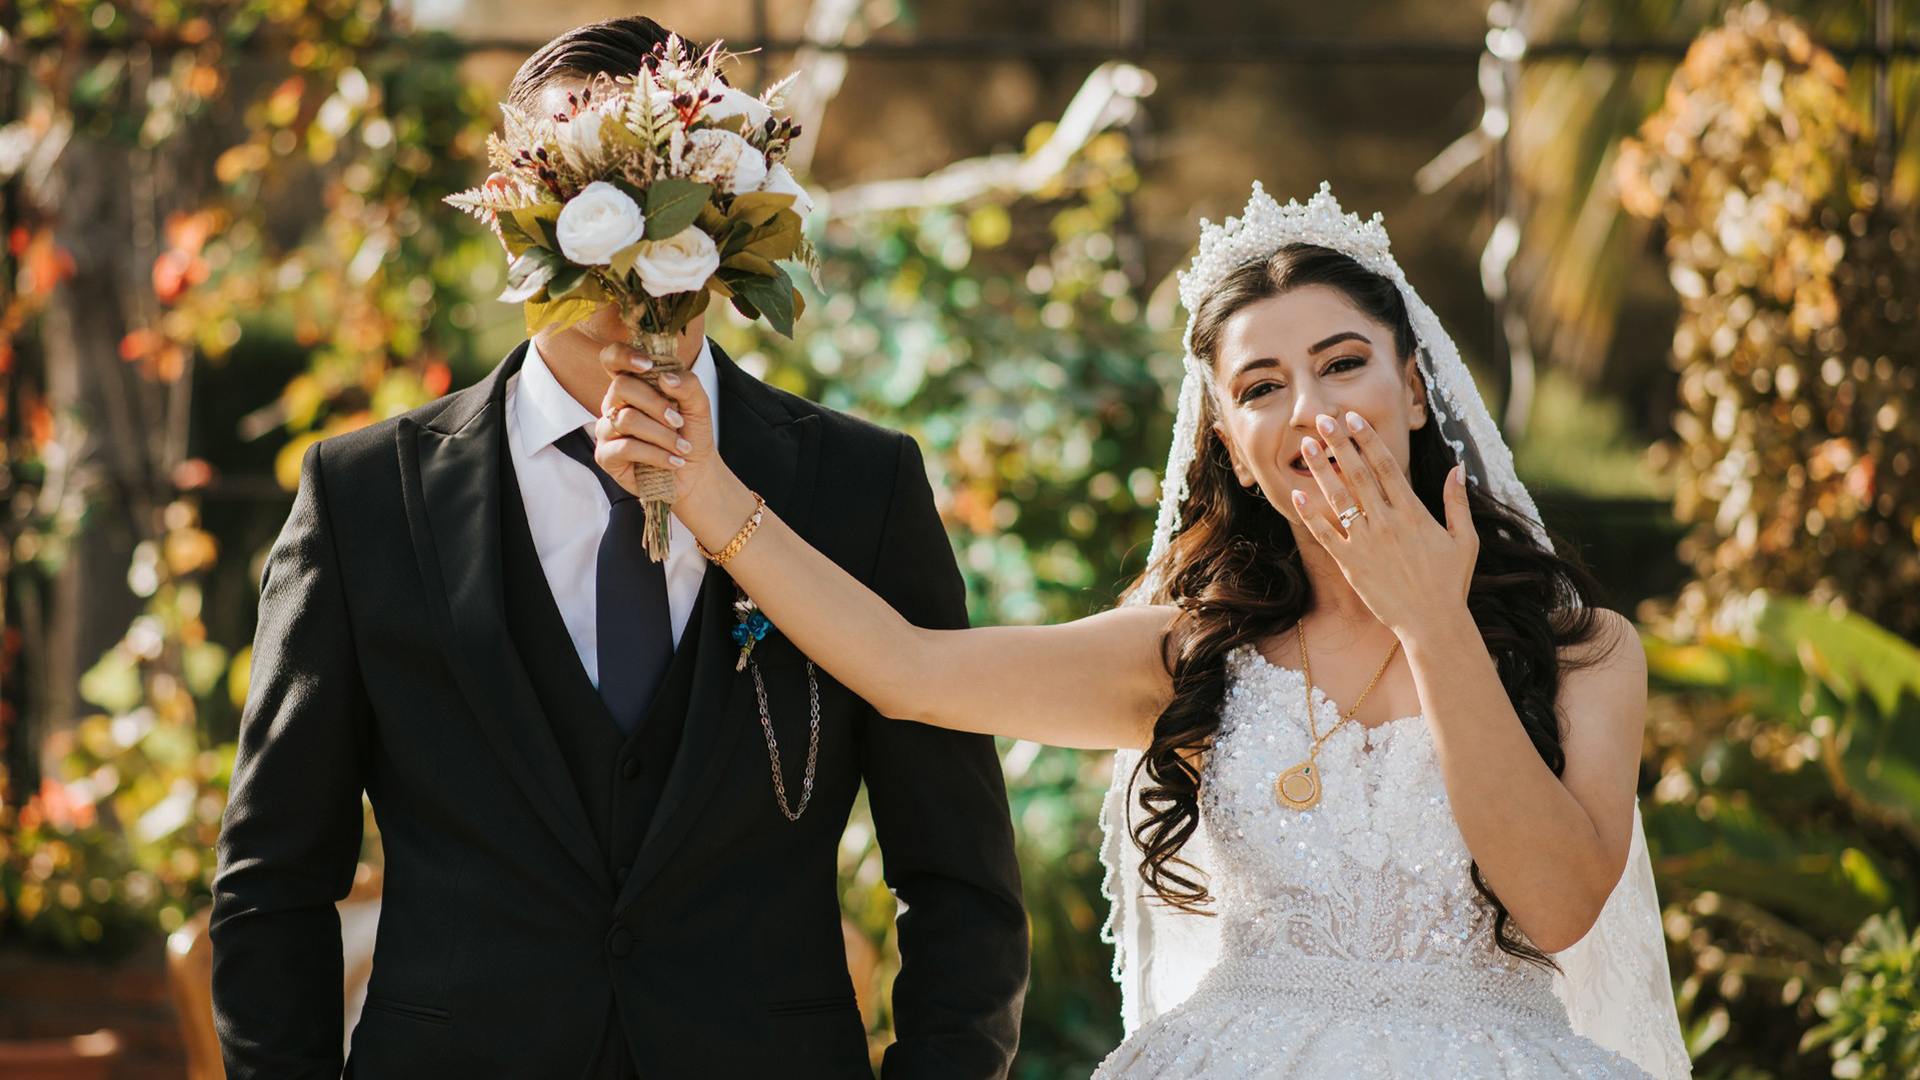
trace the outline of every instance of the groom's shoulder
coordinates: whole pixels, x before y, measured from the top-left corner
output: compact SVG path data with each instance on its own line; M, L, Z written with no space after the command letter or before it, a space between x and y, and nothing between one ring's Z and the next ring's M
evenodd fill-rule
M463 396L473 392L474 387L439 398L401 414L349 431L326 437L316 442L310 452L317 455L318 463L329 477L350 477L363 482L388 473L397 477L399 465L397 447L402 427L435 427L450 408L462 404Z

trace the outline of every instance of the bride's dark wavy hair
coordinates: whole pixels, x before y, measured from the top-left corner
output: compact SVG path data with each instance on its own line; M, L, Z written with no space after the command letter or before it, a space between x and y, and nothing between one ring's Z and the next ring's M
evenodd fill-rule
M1155 723L1152 740L1132 780L1145 817L1131 830L1143 854L1141 874L1161 902L1197 914L1212 900L1203 874L1179 855L1199 824L1200 758L1218 735L1227 680L1225 660L1231 650L1271 638L1295 625L1313 606L1312 590L1289 522L1265 498L1238 484L1227 449L1210 420L1218 411L1210 388L1181 516L1184 524L1161 560L1158 590L1149 600L1178 607L1163 648L1175 695ZM1537 752L1557 777L1565 765L1556 692L1570 662L1559 651L1596 637L1598 585L1580 565L1537 543L1522 515L1469 483L1468 502L1480 544L1467 602L1507 693ZM1399 288L1342 253L1298 243L1233 270L1198 308L1191 337L1192 354L1211 370L1226 321L1252 304L1313 284L1334 287L1370 318L1391 329L1401 363L1413 363L1417 341ZM1412 433L1408 481L1435 519L1445 523L1443 487L1455 457L1432 417ZM1510 956L1552 967L1554 962L1522 936L1475 863L1471 872L1475 888L1494 913L1495 944Z

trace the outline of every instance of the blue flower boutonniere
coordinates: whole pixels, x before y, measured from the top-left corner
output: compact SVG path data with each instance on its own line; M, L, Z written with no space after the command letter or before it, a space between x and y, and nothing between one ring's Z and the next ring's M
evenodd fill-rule
M737 622L731 632L732 640L741 648L736 665L736 672L744 670L757 643L764 638L772 628L772 623L742 591L738 595L734 608Z

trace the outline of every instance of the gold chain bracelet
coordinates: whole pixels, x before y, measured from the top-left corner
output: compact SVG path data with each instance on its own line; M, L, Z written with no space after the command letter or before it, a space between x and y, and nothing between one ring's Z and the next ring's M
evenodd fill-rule
M750 491L756 502L756 507L751 516L734 537L718 552L710 551L696 539L696 545L703 556L716 565L724 565L739 553L762 522L766 506L764 498L757 493Z

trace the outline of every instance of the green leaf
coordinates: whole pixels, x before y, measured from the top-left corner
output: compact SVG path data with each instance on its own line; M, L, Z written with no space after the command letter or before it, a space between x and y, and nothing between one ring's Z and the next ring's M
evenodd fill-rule
M647 192L645 211L646 218L645 235L649 240L662 240L670 238L695 222L710 199L713 191L710 185L674 178L663 178L652 183Z
M1643 638L1650 676L1671 685L1715 687L1726 685L1730 674L1730 663L1724 654L1706 645L1671 642L1649 636Z
M585 284L592 280L592 273L587 267L569 265L556 272L546 285L546 291L550 300L568 299L577 295Z
M637 208L645 208L648 202L647 195L643 189L622 178L616 177L606 181L633 200Z
M716 245L723 260L742 249L752 234L753 227L744 222L723 223L722 230L713 233Z
M737 250L750 252L770 261L775 261L792 257L798 250L804 236L802 223L798 215L789 210L779 212L765 224L754 228Z
M791 337L795 312L795 290L783 270L775 266L773 276L749 275L740 277L734 285L736 304L743 298L764 317L775 331L786 337Z
M559 203L544 203L511 211L501 218L511 217L521 232L529 238L530 243L540 244L557 251L559 247L556 226L557 218L562 208Z
M1835 615L1823 608L1795 599L1767 594L1755 619L1756 627L1776 653L1783 650L1804 656L1803 647L1812 649L1814 674L1833 685L1843 699L1859 691L1870 692L1882 709L1890 712L1903 689L1920 692L1920 650L1866 617L1856 614Z
M562 328L584 320L594 312L596 304L575 297L547 302L527 301L526 306L527 334L531 336L548 327Z
M773 263L751 252L742 251L729 256L721 262L722 267L770 277L781 272Z
M496 221L500 229L502 239L510 254L516 257L538 242L536 238L528 232L514 212L503 212L496 215Z
M539 293L554 276L569 264L555 252L542 247L532 247L527 249L509 265L506 287L497 299L507 302L521 302L529 300Z
M623 277L632 272L635 262L643 244L649 241L641 240L634 243L614 254L609 263L609 270L617 277Z
M726 215L729 220L745 222L751 226L760 226L772 219L779 211L791 208L794 202L794 195L765 192L749 192L735 197Z

